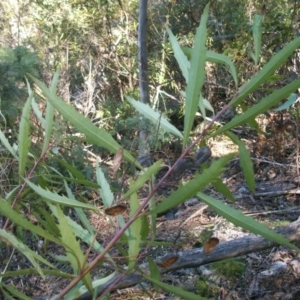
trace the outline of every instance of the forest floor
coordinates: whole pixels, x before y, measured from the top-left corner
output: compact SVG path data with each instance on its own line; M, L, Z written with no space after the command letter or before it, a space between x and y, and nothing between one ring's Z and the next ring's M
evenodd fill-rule
M235 204L225 199L211 187L206 189L205 193L223 201L271 228L286 226L298 220L300 213L299 164L298 141L290 135L288 130L279 128L269 124L269 135L262 138L252 133L247 133L243 139L251 153L255 172L256 189L255 193L251 193L248 189L237 159L233 160L222 179L236 199ZM246 255L222 261L169 272L162 276L162 281L210 299L275 299L279 300L300 299L300 254L284 246L275 246L262 251L254 251ZM172 215L167 215L159 219L157 227L157 241L171 242L173 247L154 247L146 253L155 259L179 251L186 251L202 246L211 236L219 238L220 243L248 236L249 232L234 226L223 218L217 215L200 201L193 198ZM168 299L181 299L168 293L158 293L145 283L149 294L145 295L144 291L140 286L119 290L112 295L112 299ZM213 157L218 157L238 150L229 140L208 140ZM295 244L300 247L300 240Z
M298 139L291 135L286 138L286 127L280 136L277 125L276 132L262 138L253 133L240 134L252 156L255 174L256 188L255 193L251 193L248 189L237 158L231 161L222 179L237 201L233 203L217 192L210 186L205 189L205 193L223 201L271 228L286 226L299 219L300 211L299 166ZM180 269L162 274L162 281L208 299L275 299L279 300L300 299L300 254L284 246L275 246L262 251L254 251L245 255L235 257L217 262ZM223 218L217 215L209 208L196 198L192 198L176 210L157 219L157 231L155 241L159 243L169 243L169 246L153 246L144 251L139 262L141 265L146 263L149 256L155 260L163 257L168 254L201 248L211 236L216 237L220 242L219 247L222 243L248 236L249 232L234 226ZM23 278L14 278L6 282L25 291L30 290L32 297L55 294L68 284L69 280L59 280L49 275L46 282L34 276L27 276ZM154 289L150 283L143 282L134 286L116 290L110 294L110 299L181 299L169 293ZM91 213L90 218L94 228L101 228L100 243L105 246L114 234L110 217L101 216ZM207 142L212 152L212 160L228 153L237 152L236 146L226 139L214 139ZM15 263L25 269L29 262L16 254L14 257ZM112 249L111 255L115 257L119 256L118 264L122 265L122 255L118 249ZM70 266L62 262L60 266L61 271L72 272ZM180 154L169 151L169 161L175 161ZM50 244L49 251L58 255L63 254L58 247L53 248ZM190 170L180 181L193 176L195 170ZM8 250L1 253L1 258L5 260L10 254ZM170 187L162 187L161 193L168 193ZM91 251L89 259L93 259L98 254ZM98 277L96 268L92 273L93 278ZM170 188L176 188L177 183ZM300 242L295 245L300 246Z

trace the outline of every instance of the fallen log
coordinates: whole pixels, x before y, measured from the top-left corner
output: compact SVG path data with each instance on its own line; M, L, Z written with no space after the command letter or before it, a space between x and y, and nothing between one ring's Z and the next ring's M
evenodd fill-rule
M248 236L229 241L223 242L217 245L213 251L207 254L203 252L203 248L196 248L186 251L182 251L174 253L170 253L160 258L155 261L158 265L162 265L167 260L173 257L176 258L173 263L164 268L159 267L161 274L185 268L193 268L210 263L244 255L255 252L267 249L279 245L276 243L268 240L262 237L253 234L249 234ZM112 291L119 289L126 288L135 285L143 280L143 276L138 273L135 273L130 275L122 274L118 274L106 283L98 288L97 295L100 295L107 290ZM291 225L284 227L279 227L275 229L276 232L281 234L287 238L291 242L300 241L300 216L297 221L293 222ZM86 292L75 300L89 300L93 298L90 293ZM149 274L148 264L144 264L138 267L145 273ZM49 298L42 297L40 298L36 298L36 300L45 300ZM50 298L55 300L55 297Z

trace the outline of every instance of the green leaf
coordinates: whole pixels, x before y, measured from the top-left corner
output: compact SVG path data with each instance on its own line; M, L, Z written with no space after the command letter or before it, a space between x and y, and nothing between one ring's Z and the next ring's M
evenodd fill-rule
M39 109L37 103L36 103L34 98L32 98L31 106L33 111L34 112L38 119L41 123L44 128L46 124L46 122L44 118L43 119L42 113Z
M70 217L66 216L65 217L66 219L76 237L77 237L82 240L82 241L88 245L92 245L92 248L96 251L100 253L104 249L102 245L96 240L94 234L85 229L79 224L71 219ZM111 261L110 255L108 253L105 255L107 259L108 259L113 263L114 263L112 259ZM53 212L56 217L57 217L57 213L55 209Z
M248 118L248 123L253 129L258 130L259 130L259 126L256 120L257 119L251 118L249 120ZM243 102L239 104L240 109L241 107L242 113L242 114L246 112L249 108L248 109L247 105Z
M139 217L130 225L129 229L128 242L129 249L128 250L129 259L129 263L128 267L130 271L134 267L137 260L138 255L140 251L141 231L142 224L141 217ZM130 217L132 217L139 208L140 207L137 195L136 193L135 193L131 195L130 200Z
M96 173L97 181L98 183L101 187L100 191L101 199L105 208L107 208L111 207L114 200L114 196L112 192L111 191L109 184L106 179L101 169L97 163L96 168ZM120 228L123 228L125 225L125 221L122 215L118 215L116 218ZM129 232L127 229L125 232L126 237L127 235L128 237Z
M99 210L94 206L80 202L76 200L71 199L64 196L61 196L56 193L51 192L48 190L43 189L26 179L23 180L28 184L28 186L31 188L38 194L42 197L45 198L54 203L72 207L77 207L86 209L97 210L95 211Z
M55 206L48 202L48 205L54 215L56 215L58 220L58 227L61 233L62 239L69 247L65 249L71 265L75 274L80 274L85 267L86 263L86 258L81 249L79 242L76 238L72 229L66 217L63 213L59 205L58 204ZM82 280L91 293L92 291L92 284L91 273L87 273ZM72 251L69 250L72 249Z
M229 199L234 203L236 202L234 197L228 188L222 181L222 180L218 178L213 182L212 183L213 187L219 192Z
M70 292L66 294L65 299L76 299L88 291L86 287L80 283L74 287ZM113 273L103 278L98 279L92 282L93 291L94 290L98 290L96 289L104 285L113 278L116 274L116 272L113 272Z
M27 275L38 274L37 270L33 268L30 268L26 269L19 269L16 271L7 271L4 273L0 273L0 277L14 277ZM74 275L67 273L62 272L58 270L42 269L43 274L48 275L52 275L58 277L72 279L74 278Z
M283 236L268 228L263 224L258 222L252 218L248 216L244 216L241 211L236 210L216 199L200 192L196 195L219 215L223 216L225 218L236 226L238 226L250 231L255 234L258 234L269 240L280 244L285 245L297 251L300 251L298 248L291 243Z
M235 117L229 122L220 128L211 135L216 136L237 126L248 121L248 120L253 119L258 115L265 112L270 108L278 103L278 102L287 97L293 92L297 90L300 86L300 78L287 85L279 90L275 91L268 96L260 100L260 102L254 105L250 108L244 113Z
M276 109L273 110L276 111L280 111L284 110L288 108L296 102L299 98L297 95L298 94L292 93L286 102Z
M116 153L121 147L113 138L111 135L104 130L95 126L92 121L87 118L78 112L70 105L64 102L61 98L57 97L53 90L51 90L43 83L34 77L30 75L28 75L37 85L42 91L44 95L50 102L63 116L67 120L80 132L86 135L88 141L94 144L104 148L112 152L112 153ZM136 160L131 155L128 151L124 151L123 155L126 160L135 164L140 167Z
M8 218L13 222L21 226L25 229L37 234L38 235L60 245L64 244L62 241L48 233L47 231L43 230L40 226L36 226L34 225L26 219L19 213L12 209L10 205L6 201L1 198L0 199L0 214L3 215Z
M94 229L90 223L86 215L82 209L80 208L74 208L77 216L81 222L89 232L90 234L94 234ZM71 190L67 184L65 180L64 183L64 185L67 192L67 194L69 198L75 200L75 198L71 191Z
M112 204L114 199L114 196L112 192L111 191L109 184L106 179L104 174L98 164L97 162L96 168L96 172L97 182L101 187L100 191L101 199L105 208L109 208Z
M139 101L137 101L130 97L126 96L125 95L126 100L141 114L155 125L159 126L164 130L167 132L171 133L180 138L182 138L183 137L180 131L168 121L164 118L161 115L161 114L153 110L150 106Z
M169 198L163 198L159 204L157 204L156 208L147 214L153 213L158 214L162 212L166 211L182 203L193 196L199 191L218 178L218 177L224 170L224 166L233 158L233 154L229 154L217 160L212 162L211 166L209 168L204 170L202 174L197 174L194 178L184 185L178 188L178 190L172 192Z
M22 293L18 291L15 287L11 285L7 285L3 283L1 285L4 289L10 293L10 295L7 295L9 294L5 293L5 299L10 299L14 300L16 296L18 299L27 300L32 300L32 298L28 297ZM12 295L15 297L13 297L9 296Z
M161 169L162 164L162 160L160 160L156 162L151 166L144 171L142 171L140 176L131 184L130 183L129 190L121 197L120 201L122 201L128 198L132 194L138 191L145 183L147 181Z
M30 141L31 141L29 134L30 124L29 117L30 119L31 103L33 98L33 94L32 90L31 90L28 82L27 81L28 91L29 95L23 109L21 118L19 126L19 133L18 137L19 149L19 174L20 178L24 175L27 159L28 157Z
M77 168L69 164L63 159L55 158L55 160L56 160L64 167L75 177L80 180L86 180L85 176L79 171L78 172Z
M146 241L146 243L150 242L146 240L150 231L149 228L149 223L148 219L146 215L141 215L141 223L142 221L141 228L141 239L142 241Z
M206 55L206 60L212 63L225 64L228 68L234 80L236 87L238 84L238 82L236 69L233 63L230 58L223 54L219 54L214 52L210 50L207 50Z
M206 39L206 33L207 31L206 26L208 18L209 10L209 4L207 4L201 17L200 25L197 29L196 34L194 41L194 47L192 50L190 66L188 77L188 83L186 89L186 103L185 108L184 127L183 148L185 148L187 144L193 124L199 101L200 92L204 83L205 78L205 74L206 46L205 47Z
M94 235L92 235L89 231L85 229L79 224L68 217L66 217L69 224L71 226L73 231L75 235L88 245L92 245L93 249L99 253L104 249L102 245L96 240L95 239ZM109 254L106 254L106 257L109 257Z
M54 117L54 108L52 104L48 101L47 102L46 110L45 123L45 135L43 148L42 152L44 153L46 151L50 141L52 132L53 131ZM56 95L58 82L59 76L60 71L56 71L56 72L53 77L50 88L51 93L55 95Z
M58 179L61 181L62 180L68 181L73 183L80 184L85 186L94 188L98 188L100 187L99 184L94 183L88 180L82 180L74 179L69 177L65 177L60 175L55 175L51 174L51 179L57 178Z
M190 300L207 300L207 298L200 297L200 296L184 290L180 288L173 285L169 285L159 280L157 280L149 276L143 275L144 278L152 282L164 290L168 292L177 296L181 297L181 299Z
M168 28L167 27L168 36L169 34L169 39L171 43L173 51L174 51L174 55L177 61L183 75L186 81L187 83L188 81L188 74L190 66L190 63L187 58L185 54L181 48L176 38L173 34L171 30Z
M232 105L236 106L248 95L257 89L260 85L268 80L274 73L292 54L296 50L300 47L300 37L298 37L284 47L284 48L271 58L269 62L254 76L247 82L240 87L239 90L238 96L232 100ZM292 92L297 89L290 91Z
M200 93L198 105L202 116L205 120L206 118L206 111L204 101L205 100L207 104L208 101L202 97L202 94Z
M0 131L0 140L5 148L9 151L16 160L19 160L19 158L16 153L16 152L12 147L7 139L1 130Z
M239 139L236 135L231 132L226 132L226 134L232 141L234 144L238 145L239 149L240 165L242 169L247 184L249 188L252 192L255 192L255 177L252 160L251 159L249 151L247 150L244 142L240 140Z
M151 274L151 278L155 279L156 280L161 281L161 276L159 270L151 257L147 257L148 262L149 266L150 274ZM158 292L159 288L159 286L154 283L153 283L155 291Z
M214 110L212 106L207 99L203 98L203 104L205 109L211 111L214 115Z
M41 225L50 233L54 236L60 237L60 232L56 224L52 214L51 214L43 208L40 206L39 206L34 209L38 210L32 212L33 214Z
M20 241L13 235L6 231L2 229L0 229L0 236L2 240L6 241L6 243L10 244L17 249L22 255L26 256L33 266L38 272L43 279L45 279L45 277L42 271L42 270L36 260L38 260L48 266L55 269L55 267L50 263L38 254L30 249L27 245L24 244Z

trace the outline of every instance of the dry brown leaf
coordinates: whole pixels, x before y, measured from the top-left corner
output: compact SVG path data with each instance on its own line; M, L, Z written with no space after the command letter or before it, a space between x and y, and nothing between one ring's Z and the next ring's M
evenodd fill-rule
M205 244L203 248L203 252L206 254L207 254L213 251L215 248L219 243L219 239L215 237L213 237L209 239Z
M127 206L124 204L119 204L114 206L113 206L109 208L105 209L105 213L110 216L115 216L121 214L127 210Z
M157 266L164 268L165 268L173 264L174 263L178 260L178 256L170 255L162 262L156 264L159 265Z

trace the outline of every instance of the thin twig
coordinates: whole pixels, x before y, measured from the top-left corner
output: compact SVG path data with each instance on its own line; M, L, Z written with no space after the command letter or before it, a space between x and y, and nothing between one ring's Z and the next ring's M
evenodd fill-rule
M262 211L252 212L243 212L243 214L250 216L263 215L274 214L291 213L298 213L300 211L300 207L299 206L297 207L291 208L279 210Z

